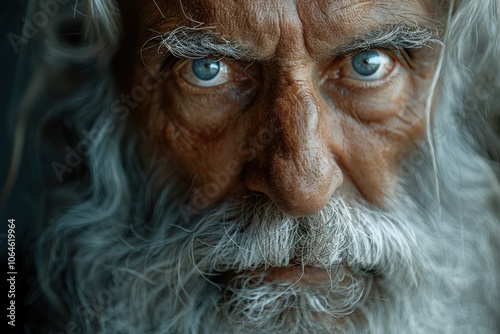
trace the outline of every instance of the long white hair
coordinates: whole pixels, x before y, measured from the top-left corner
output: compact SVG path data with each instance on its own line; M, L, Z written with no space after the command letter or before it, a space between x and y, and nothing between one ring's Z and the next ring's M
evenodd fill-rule
M428 135L402 165L400 185L385 211L362 201L354 189L343 187L317 215L301 218L286 217L263 196L247 197L243 203L227 202L205 212L193 212L185 204L186 185L176 178L176 165L143 150L140 134L128 126L127 115L112 108L118 94L111 71L112 57L121 45L121 20L116 2L112 0L88 0L74 8L61 6L58 15L38 35L28 50L36 50L33 77L24 94L31 99L21 106L30 112L37 136L26 145L41 145L36 160L47 170L45 186L51 189L44 197L45 212L42 225L34 229L36 275L43 295L39 299L48 326L39 330L77 328L86 333L281 333L337 332L342 333L495 333L500 331L500 190L497 164L500 154L497 126L500 113L500 5L494 0L452 2L435 84L438 97L432 114L428 110ZM257 269L253 277L243 270L296 264L326 268L332 281L309 288L301 284L267 283ZM46 75L64 86L48 86L38 78ZM235 272L230 278L219 274L228 271Z

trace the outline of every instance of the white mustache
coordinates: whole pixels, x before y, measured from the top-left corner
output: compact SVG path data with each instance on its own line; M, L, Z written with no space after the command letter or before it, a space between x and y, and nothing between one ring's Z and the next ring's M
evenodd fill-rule
M377 282L396 270L404 271L409 282L400 281L409 288L414 283L414 267L408 266L415 258L411 252L411 229L406 225L402 230L397 219L390 214L355 200L356 193L344 191L333 196L324 208L313 216L297 218L286 216L264 196L249 197L243 202L228 202L198 217L198 221L182 241L182 248L190 252L183 256L190 258L195 270L188 273L179 271L181 288L183 284L202 275L208 282L224 290L220 304L221 312L231 325L250 321L257 326L261 325L278 332L287 326L298 326L297 319L301 319L301 324L315 332L323 332L326 324L340 332L343 325L335 320L348 315L365 304L368 298L375 296L380 292ZM264 281L261 269L291 266L310 266L324 269L328 274L329 280L308 285L299 285L300 278L295 282ZM218 278L230 276L221 286ZM286 325L282 317L289 318ZM320 321L314 317L325 318ZM181 235L186 231L178 231Z
M408 250L407 239L398 234L398 230L393 228L386 232L383 227L393 220L389 215L380 211L370 211L358 204L349 205L346 196L338 195L331 198L327 205L319 212L313 216L298 218L290 217L283 214L264 196L249 197L244 203L225 203L201 216L182 247L190 250L190 256L199 271L208 275L215 272L254 270L263 267L286 267L294 265L311 266L333 271L340 266L351 267L355 270L372 271L386 263L385 259L393 256L394 252L400 253Z

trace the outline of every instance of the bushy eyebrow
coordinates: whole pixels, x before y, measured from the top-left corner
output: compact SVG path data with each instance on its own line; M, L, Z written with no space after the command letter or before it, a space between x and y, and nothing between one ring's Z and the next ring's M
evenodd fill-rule
M209 56L232 59L241 59L250 61L257 60L255 55L259 50L246 51L236 42L226 40L222 35L214 31L209 27L191 27L181 26L167 33L159 34L146 42L141 51L149 48L156 47L158 52L165 55L170 54L179 58L201 58ZM420 48L431 43L442 44L438 38L438 30L433 27L425 27L403 23L392 23L374 28L350 39L332 49L332 56L345 54L368 49L383 48L395 50ZM148 47L148 43L154 44Z
M420 48L426 46L430 46L431 43L439 44L443 44L438 38L439 34L439 30L433 26L426 27L403 23L399 24L388 24L368 31L360 36L356 36L336 50L335 53L344 54L362 50L379 48L399 50Z
M209 27L191 27L181 26L169 32L158 35L148 40L142 47L141 52L152 47L156 48L158 52L165 55L170 54L179 58L189 58L196 59L211 56L223 58L238 59L243 58L244 54L237 43L228 41L221 35L215 32ZM147 45L153 43L151 47Z

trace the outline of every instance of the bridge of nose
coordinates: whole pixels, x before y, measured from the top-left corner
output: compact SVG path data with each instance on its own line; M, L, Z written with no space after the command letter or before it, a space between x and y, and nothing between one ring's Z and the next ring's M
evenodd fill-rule
M311 70L304 66L296 66L287 66L277 71L276 83L267 95L266 107L262 111L267 124L274 123L274 127L278 129L262 153L260 169L262 181L256 188L254 184L249 187L264 193L285 213L295 216L307 216L322 209L341 182L342 176L330 150L327 141L330 136L326 136L324 120L325 115L317 98L311 78Z

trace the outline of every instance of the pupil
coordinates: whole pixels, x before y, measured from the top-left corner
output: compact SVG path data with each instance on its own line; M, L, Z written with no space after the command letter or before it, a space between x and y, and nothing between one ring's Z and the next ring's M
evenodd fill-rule
M355 71L359 74L363 76L368 76L372 75L377 72L381 64L381 58L378 52L373 50L370 50L359 53L352 58L352 64Z
M199 79L205 81L211 80L216 77L220 70L220 62L212 58L206 57L207 58L197 59L192 61L192 70L195 76Z

